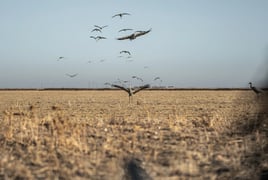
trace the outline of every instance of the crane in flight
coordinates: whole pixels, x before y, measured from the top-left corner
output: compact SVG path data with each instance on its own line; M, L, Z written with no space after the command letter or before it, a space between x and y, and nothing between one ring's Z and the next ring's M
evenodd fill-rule
M134 29L129 28L125 28L118 31L119 32L128 31L132 31Z
M127 40L125 39L133 40L140 36L144 35L150 32L152 29L147 30L149 31L135 31L134 33L127 36L121 37L116 39L119 40Z
M118 85L113 84L110 86L118 88L122 90L123 90L128 93L129 97L129 104L132 100L132 96L142 90L147 89L145 88L150 88L150 85L148 84L134 88L128 87L130 88L128 88Z
M119 13L112 16L113 19L114 17L118 16L122 19L123 16L126 15L131 15L128 13Z
M101 26L95 25L93 26L101 30L106 27L108 27L108 25Z
M120 54L125 53L131 55L131 53L130 52L126 50L122 50L121 52L120 50Z
M74 74L65 74L71 78L73 78L77 76L79 74L78 73Z

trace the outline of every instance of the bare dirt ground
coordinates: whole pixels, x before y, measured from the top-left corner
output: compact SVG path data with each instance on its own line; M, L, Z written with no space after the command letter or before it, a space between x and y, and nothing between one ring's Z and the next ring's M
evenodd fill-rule
M268 169L268 105L266 96L257 97L252 91L143 91L134 96L134 102L129 105L127 94L121 91L0 91L0 179L155 179L260 179L260 173Z

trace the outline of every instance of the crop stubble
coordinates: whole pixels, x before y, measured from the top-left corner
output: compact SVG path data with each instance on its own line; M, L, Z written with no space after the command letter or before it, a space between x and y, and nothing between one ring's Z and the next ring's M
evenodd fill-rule
M267 135L268 131L267 116L267 101L257 97L250 91L192 91L144 91L134 96L134 102L129 105L127 95L121 91L0 91L0 121L1 125L0 134L0 178L20 178L47 179L61 178L66 179L121 179L127 178L125 159L135 159L143 170L153 179L219 179L226 178L257 179L260 171L268 168L268 150Z

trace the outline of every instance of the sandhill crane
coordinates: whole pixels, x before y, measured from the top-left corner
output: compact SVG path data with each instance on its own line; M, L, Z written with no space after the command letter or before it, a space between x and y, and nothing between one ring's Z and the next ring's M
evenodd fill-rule
M65 74L71 78L73 78L77 76L79 74L78 73L74 74Z
M119 13L112 16L112 18L113 18L117 16L119 16L121 18L125 15L131 15L128 13Z
M101 30L106 27L108 27L108 25L101 26L95 25L93 26Z
M152 29L147 30L149 31L137 31L130 35L118 38L116 39L119 40L127 40L125 39L133 40L140 36L144 35L150 32Z
M128 51L124 50L119 52L121 53L119 54L125 53L130 55L132 54Z
M106 37L100 36L90 36L90 38L92 38L96 40L97 41L101 39L108 39Z
M130 31L134 29L129 28L125 28L120 30L117 32Z
M160 77L155 77L154 80L155 81L159 79L160 81Z
M137 76L133 76L131 77L141 81L142 83L143 81L143 79Z
M97 31L98 32L102 32L101 29L97 28L94 28L91 32Z
M144 89L149 88L150 88L150 85L148 84L141 86L132 89L131 87L127 88L125 88L125 87L113 84L110 86L115 87L121 89L128 93L129 97L129 104L131 101L131 99L133 95Z
M62 59L65 59L63 58L65 57L61 56L56 60L58 61Z
M250 87L257 95L257 96L263 92L263 90L258 88L254 86L252 86L252 82L249 82Z

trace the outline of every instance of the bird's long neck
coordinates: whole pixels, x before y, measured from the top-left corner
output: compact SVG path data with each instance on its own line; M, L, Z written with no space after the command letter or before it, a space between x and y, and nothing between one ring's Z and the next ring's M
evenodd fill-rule
M252 83L248 83L250 84L250 88L253 88Z

